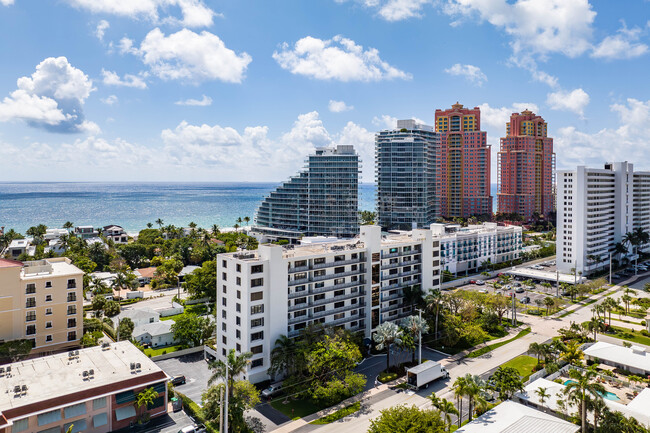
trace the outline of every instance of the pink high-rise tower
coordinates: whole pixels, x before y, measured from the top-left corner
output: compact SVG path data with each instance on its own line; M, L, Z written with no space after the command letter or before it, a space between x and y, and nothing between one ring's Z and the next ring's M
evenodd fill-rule
M486 215L492 215L492 198L490 194L490 148L487 144L485 131L480 131L480 109L476 107L472 109L464 108L462 104L456 103L450 109L444 110L436 109L435 118L436 131L441 134L441 142L437 156L436 172L437 194L440 204L439 208L441 216L446 218Z
M500 140L501 147L498 153L498 209L499 213L517 214L529 220L535 211L541 216L545 216L554 210L554 179L553 172L555 164L555 155L553 151L553 139L547 136L547 124L542 117L528 110L521 113L513 113L507 126L507 135Z

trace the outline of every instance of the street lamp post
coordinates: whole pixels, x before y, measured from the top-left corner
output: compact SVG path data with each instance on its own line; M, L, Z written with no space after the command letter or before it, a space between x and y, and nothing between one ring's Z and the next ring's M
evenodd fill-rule
M418 328L419 333L418 336L418 357L419 361L418 364L422 364L422 344L421 342L422 338L422 334L421 327L420 325ZM422 321L422 311L421 309L417 309L417 310L419 314L419 324L421 325Z
M610 252L609 255L609 283L611 286L612 280L612 252Z

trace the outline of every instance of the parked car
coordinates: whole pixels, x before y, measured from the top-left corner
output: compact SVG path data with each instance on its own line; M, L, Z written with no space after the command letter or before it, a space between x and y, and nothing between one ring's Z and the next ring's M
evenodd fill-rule
M481 280L477 280L475 283L475 284L480 286L485 285L485 281Z
M525 304L531 303L530 302L530 297L526 296L522 298L521 302Z
M521 283L517 282L516 282L511 285L514 287L521 287Z
M477 292L481 293L486 294L488 293L488 290L486 289L481 289Z
M179 376L174 376L170 381L174 386L181 385L186 383L186 379L184 375L177 375Z
M469 284L476 284L476 280L471 280L470 279Z
M520 287L516 288L515 292L518 293L523 293L525 292L524 288Z
M278 383L271 384L268 388L265 389L261 392L262 396L268 399L282 391L282 382L278 382Z

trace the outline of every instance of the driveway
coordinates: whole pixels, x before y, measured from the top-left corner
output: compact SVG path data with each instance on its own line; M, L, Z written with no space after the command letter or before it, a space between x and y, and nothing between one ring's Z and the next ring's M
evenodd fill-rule
M211 371L209 370L207 361L204 360L202 352L159 361L155 362L166 373L171 376L184 375L186 378L186 383L175 387L178 391L200 405L201 403L201 395L207 388L208 381L211 375Z

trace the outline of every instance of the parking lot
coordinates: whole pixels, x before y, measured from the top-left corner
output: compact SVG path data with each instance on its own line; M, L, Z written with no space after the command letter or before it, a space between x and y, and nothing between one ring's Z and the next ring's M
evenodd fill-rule
M207 362L203 358L203 352L195 354L187 355L176 358L172 358L155 362L157 365L170 376L184 375L187 383L175 386L177 390L198 404L201 404L201 395L208 387L207 383L211 375Z

